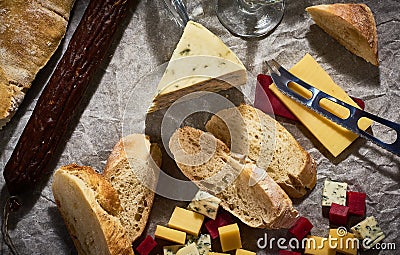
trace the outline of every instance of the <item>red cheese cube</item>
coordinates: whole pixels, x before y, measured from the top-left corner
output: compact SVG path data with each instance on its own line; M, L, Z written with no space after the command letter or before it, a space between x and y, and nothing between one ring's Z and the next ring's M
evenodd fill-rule
M215 220L217 223L218 227L220 227L232 224L234 223L234 221L232 217L228 212L222 211L217 216Z
M347 224L348 215L349 211L349 207L341 205L334 203L332 203L329 213L329 217L330 223L335 224L333 225L343 226Z
M148 235L139 245L136 249L137 252L141 255L148 255L157 245L156 241L150 236Z
M353 215L362 216L366 215L365 214L366 202L366 193L350 191L348 191L347 194L347 205L349 208L349 213Z
M279 250L279 255L301 255L301 253L292 251L284 250Z
M295 224L289 229L289 233L300 241L305 237L306 237L313 227L312 223L306 218L304 217L299 217Z
M220 212L219 214L218 212L216 219L214 220L210 220L205 223L205 226L209 233L212 239L216 239L219 235L218 228L224 226L229 225L233 223L233 220L229 213L225 212Z
M210 235L212 239L216 239L219 235L218 228L218 226L215 220L210 220L205 223L205 226Z

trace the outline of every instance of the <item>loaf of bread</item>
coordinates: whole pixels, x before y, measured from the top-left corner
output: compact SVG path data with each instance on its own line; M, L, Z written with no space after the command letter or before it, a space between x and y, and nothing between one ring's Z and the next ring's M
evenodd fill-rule
M378 43L376 26L374 17L369 7L364 4L339 4L318 5L306 8L306 10L311 16L315 23L336 40L354 54L363 58L374 65L378 66Z
M221 200L221 206L250 227L276 229L290 227L294 222L298 214L296 210L292 207L292 202L285 192L263 171L253 164L242 164L237 160L233 158L228 147L222 142L209 133L190 127L184 127L177 130L172 136L169 143L169 147L178 166L184 174L186 176L202 189L214 194Z
M138 238L142 233L146 225L152 206L154 198L154 192L158 178L158 168L161 164L161 151L156 144L151 144L147 136L140 134L134 134L123 138L116 144L107 162L104 172L104 176L111 184L118 193L121 204L123 209L119 216L123 225L127 231L129 238L132 242Z
M134 254L131 245L134 240L141 235L146 225L152 207L158 174L158 167L161 163L161 152L157 145L151 144L147 136L140 134L134 134L123 138L117 143L108 160L103 174L96 173L92 168L73 165L63 166L55 172L52 189L58 207L79 254Z
M66 31L70 12L73 6L74 0L42 0L38 1L28 0L7 0L5 1L0 1L0 10L3 10L0 16L0 121L0 129L9 121L16 111L39 70L46 64L58 47Z
M79 254L102 254L106 255L117 254L134 254L128 234L122 225L119 216L122 211L118 194L106 180L99 174L89 167L72 164L59 168L55 173L52 187L55 200L61 214L74 243Z
M241 106L222 110L215 115L207 122L206 127L207 131L211 133L226 144L230 148L232 152L246 157L253 163L262 169L266 169L268 173L290 197L298 198L303 196L316 185L316 165L312 157L302 148L291 134L280 124L273 118L261 111L248 105L239 105Z

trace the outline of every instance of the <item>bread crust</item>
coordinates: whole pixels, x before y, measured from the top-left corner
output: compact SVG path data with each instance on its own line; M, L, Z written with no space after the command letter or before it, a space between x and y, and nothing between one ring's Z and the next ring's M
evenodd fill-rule
M0 50L2 54L0 61L0 129L10 120L18 108L31 84L39 70L45 65L56 50L65 34L68 22L69 14L75 0L43 0L39 1L27 0L6 0L0 2L0 9L7 10L0 15Z
M266 174L260 179L254 179L252 172L258 168L253 164L247 164L243 165L238 161L231 157L228 147L221 141L210 134L194 128L186 126L177 130L172 136L169 143L169 147L174 156L178 166L185 175L198 186L202 189L214 194L222 201L221 206L226 210L233 214L250 227L271 229L288 228L295 222L298 212L292 207L292 202L286 193ZM211 152L211 157L201 154L201 139L203 139L205 146L213 144L212 140L214 140L215 147L202 147L206 153ZM207 159L204 163L203 159Z
M378 38L375 20L372 12L366 4L347 4L335 3L337 4L320 5L312 6L305 9L311 16L317 25L330 35L354 54L358 55L374 65L379 66L378 53ZM332 25L340 22L344 27L348 27L352 31L357 34L357 37L346 38L340 34ZM350 42L353 38L357 42Z
M57 206L62 216L79 254L123 254L130 255L134 254L131 244L127 234L118 217L122 209L120 203L117 192L112 187L101 175L97 173L90 167L71 164L60 168L55 172L52 189Z
M214 115L206 124L206 129L228 145L227 146L233 150L236 148L242 150L237 153L242 153L249 161L266 170L270 175L285 191L290 197L299 198L303 196L316 185L316 165L314 160L310 155L280 123L261 111L248 105L241 104L240 106L223 110ZM292 159L297 158L296 165L284 168L283 164L291 164L285 162L288 153ZM291 155L287 150L279 151L283 145L291 149ZM235 131L231 127L243 126ZM226 123L229 123L229 129ZM233 145L231 140L235 141ZM271 139L275 141L270 143ZM234 114L238 114L237 118Z

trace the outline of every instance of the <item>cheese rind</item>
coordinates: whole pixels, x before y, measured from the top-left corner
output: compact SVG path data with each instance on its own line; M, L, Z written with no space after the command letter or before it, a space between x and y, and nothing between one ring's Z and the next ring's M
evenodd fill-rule
M192 201L188 206L188 209L201 214L214 220L216 219L217 214L220 202L222 201L217 197L213 196L207 192L199 190Z
M351 230L358 239L363 240L363 246L364 249L368 249L372 248L375 244L379 242L385 238L385 236L378 224L378 223L375 218L376 217L370 216L356 225L351 228Z
M359 136L327 119L310 109L293 100L280 92L276 85L272 84L270 88L273 92L289 109L301 122L321 143L335 158L348 147L348 146ZM347 94L342 88L335 84L331 78L315 60L307 53L294 67L290 69L290 72L299 78L320 90L345 102L355 107L360 108ZM325 106L340 116L345 116L347 112L343 107L333 103ZM372 123L372 121L368 119L361 119L359 122L359 126L362 130L366 130Z
M181 38L174 51L163 76L160 81L157 88L157 92L153 100L153 104L149 110L151 112L167 107L175 101L183 96L200 90L216 92L245 84L247 79L247 73L245 67L236 55L215 35L203 26L193 21L188 21Z
M331 206L332 202L340 205L346 205L346 201L347 183L336 182L328 180L325 180L324 185L322 196L322 206Z
M186 237L186 233L181 231L169 228L163 226L157 225L155 233L155 237L180 244L185 244Z
M174 211L168 223L168 226L175 229L183 231L189 234L194 236L198 236L199 232L204 220L204 216L198 213L184 209L179 207L175 207Z

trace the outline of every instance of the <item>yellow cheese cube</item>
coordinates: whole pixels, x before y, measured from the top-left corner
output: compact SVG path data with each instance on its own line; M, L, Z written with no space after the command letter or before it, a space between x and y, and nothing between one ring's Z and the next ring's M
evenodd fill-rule
M204 220L204 216L198 213L178 207L175 207L174 211L168 223L168 227L183 231L190 234L194 236L198 236L199 233Z
M157 225L155 233L155 237L180 244L185 244L186 238L186 233L181 231L169 228L163 226Z
M235 223L236 224L226 225L228 226L219 227L218 229L221 245L223 252L242 248L241 239L238 225Z
M242 249L237 249L235 255L256 255L256 253L254 252Z
M273 84L269 87L273 92L289 109L302 123L321 143L332 155L336 157L354 141L358 136L350 131L328 120L320 115L288 97L280 92L276 86ZM339 99L355 107L359 108L356 103L352 100L342 88L335 84L331 78L323 69L312 57L311 55L307 54L304 58L299 61L294 67L290 69L290 72L304 81L326 93ZM345 116L348 114L348 110L343 107L331 102L328 99L320 102L321 106L329 111L333 112L339 116ZM358 124L362 130L366 130L371 125L372 121L368 119L361 119Z
M357 249L359 245L359 241L355 236L355 235L351 233L347 233L344 229L330 229L329 236L331 245L336 251L349 255L356 255L357 253Z
M304 254L313 255L335 255L336 251L330 248L329 242L328 238L325 238L317 236L307 236Z

